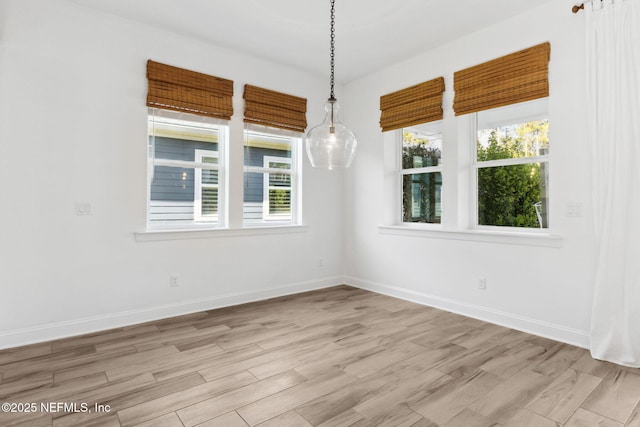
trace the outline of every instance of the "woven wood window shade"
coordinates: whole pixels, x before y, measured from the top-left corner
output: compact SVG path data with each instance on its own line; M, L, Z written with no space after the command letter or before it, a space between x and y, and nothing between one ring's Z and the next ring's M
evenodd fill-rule
M147 65L148 90L147 101L147 106L177 111L229 120L233 113L232 101L233 93L233 81L192 71L148 60Z
M381 112L380 125L383 132L413 125L443 119L442 98L445 89L443 76L435 79L412 86L380 97L380 108Z
M454 85L455 95L453 107L456 116L512 104L549 96L548 71L548 65L550 57L550 44L547 42L491 61L468 68L454 73Z
M300 132L304 132L307 126L306 114L307 108L307 99L286 94L246 84L244 88L244 95L245 105L244 120L245 122Z

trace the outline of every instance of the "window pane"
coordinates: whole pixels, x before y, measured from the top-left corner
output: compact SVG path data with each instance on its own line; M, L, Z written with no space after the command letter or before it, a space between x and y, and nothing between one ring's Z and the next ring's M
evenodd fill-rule
M220 136L220 127L212 124L190 122L185 120L173 119L162 117L157 117L149 116L149 140L155 147L155 153L152 153L156 159L188 161L205 161L197 158L196 154L196 150L205 150L212 153L217 153L218 149L218 143ZM211 156L205 162L217 163L217 159Z
M412 174L403 175L403 222L428 223L441 223L441 198L442 176L440 172Z
M206 154L199 157L201 158L197 159L202 163L218 164L218 157L216 156L207 156Z
M194 168L183 168L164 166L155 166L154 169L153 179L151 185L151 201L161 200L168 201L193 201L194 183Z
M244 192L243 215L243 219L246 221L254 222L262 220L263 212L263 202L264 174L260 173L244 173Z
M477 137L477 160L482 161L539 156L548 154L549 148L549 139L548 135L549 123L547 119L541 120L529 121L491 128L479 129Z
M293 186L296 172L293 157L295 148L294 144L299 143L299 139L293 136L276 132L272 133L251 129L245 129L244 154L244 189L243 220L245 224L260 224L264 225L275 221L290 222L294 221L294 217L292 207L295 206ZM274 172L264 171L271 168Z
M155 137L155 158L165 160L177 160L193 162L197 162L202 160L196 158L196 150L205 150L208 152L217 152L218 148L216 143L211 143L163 137ZM209 157L207 163L217 163L217 158L214 162Z
M222 220L218 215L223 206L224 194L220 192L219 184L224 176L224 169L202 169L199 164L223 166L224 162L219 158L226 129L224 124L211 122L206 118L161 110L153 110L149 116L148 122L149 164L153 167L149 187L149 210L148 223L149 227L170 228L186 228L203 225L219 225Z
M287 174L277 173L269 173L269 187L291 187L291 175Z
M478 168L478 224L483 225L520 227L541 228L547 228L548 196L547 198L548 178L547 162L482 168Z
M202 188L202 192L201 215L206 216L217 215L218 211L218 188L210 187L206 188Z
M278 216L282 219L291 219L291 193L290 189L269 189L269 214Z
M258 223L266 221L292 221L291 182L291 175L285 174L246 172L244 175L244 191L243 218L245 223Z
M193 222L194 216L194 168L182 168L162 166L154 166L153 179L151 183L149 221L153 224L174 224L189 223Z
M149 210L149 222L153 225L187 225L201 222L214 223L218 222L218 185L210 184L198 183L198 179L202 179L206 174L215 175L216 184L218 171L201 170L197 168L184 168L164 166L155 166L151 186Z
M203 169L202 172L202 184L205 185L207 184L212 185L217 185L218 183L218 170L213 170Z
M266 167L270 168L281 169L291 169L291 163L290 161L286 162L282 161L276 161L268 159L266 159Z
M292 168L290 160L292 155L291 138L283 136L246 131L245 133L244 154L244 166L269 167L288 169ZM289 162L278 162L277 158L289 159Z
M440 164L442 147L442 135L440 129L440 123L438 122L403 129L402 133L403 137L402 152L402 169L420 168L424 167L437 166Z

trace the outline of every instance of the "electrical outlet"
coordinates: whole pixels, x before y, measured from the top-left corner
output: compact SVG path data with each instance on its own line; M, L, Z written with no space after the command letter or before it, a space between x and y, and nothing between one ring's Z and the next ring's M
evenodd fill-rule
M180 285L180 279L179 275L170 275L170 287L179 287Z
M92 215L92 207L91 203L85 202L77 202L76 205L76 215L81 216L88 215Z
M478 284L478 289L482 290L486 290L486 278L480 278Z

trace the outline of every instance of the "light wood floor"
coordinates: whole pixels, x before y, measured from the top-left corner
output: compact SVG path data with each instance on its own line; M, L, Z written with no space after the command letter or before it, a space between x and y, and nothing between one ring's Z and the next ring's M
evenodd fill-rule
M0 426L222 426L361 426L514 426L518 427L577 426L640 426L640 371L592 360L586 350L490 324L346 286L338 287L206 312L0 352L0 402L29 403L53 402L87 404L92 413L41 412L0 414ZM95 404L110 405L110 412L95 413Z

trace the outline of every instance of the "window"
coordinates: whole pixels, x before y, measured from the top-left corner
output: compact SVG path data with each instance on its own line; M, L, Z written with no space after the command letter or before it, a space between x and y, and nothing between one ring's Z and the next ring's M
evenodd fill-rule
M386 194L393 194L394 212L385 216L392 219L393 223L425 223L440 224L442 215L441 191L442 187L442 168L441 164L442 140L442 121L444 117L442 105L443 93L445 89L444 77L439 77L384 95L380 96L380 125L383 132L401 129L401 138L394 139L394 143L390 145L391 154L394 160L391 168L385 163L385 177L393 176L393 185L384 190ZM401 199L401 208L397 205ZM399 190L401 197L396 196Z
M438 121L402 129L402 221L406 223L441 223L442 210L441 203L442 175L441 157L442 153L442 140L441 121Z
M148 60L147 64L148 148L148 171L147 228L153 230L206 229L234 227L242 215L244 226L281 225L298 225L300 221L301 162L299 156L300 137L307 127L306 114L307 99L247 84L243 92L245 129L244 158L244 192L235 191L241 158L226 158L226 150L229 137L228 122L233 115L234 84L231 80ZM233 181L234 190L229 203L229 176ZM241 212L239 203L242 197L243 203Z
M550 234L549 203L549 124L548 105L549 91L548 68L551 46L546 42L453 73L453 115L444 114L442 106L445 79L439 78L380 96L380 123L384 136L383 192L385 203L379 214L383 222L380 232L403 235L516 243L555 246L559 237Z
M155 109L150 109L148 121L149 167L148 228L161 229L208 228L225 226L224 155L227 136L227 126L213 118Z
M549 124L547 112L547 98L484 111L476 113L477 130L477 138L475 142L475 165L477 221L478 226L490 226L536 228L548 228L548 198Z
M194 216L196 221L207 221L216 222L218 218L219 171L215 169L195 169ZM195 149L196 163L218 164L219 153L215 151Z
M278 172L266 172L263 182L263 218L270 220L276 220L280 219L291 220L291 191L292 189L291 174ZM269 170L276 169L282 169L284 170L291 169L291 159L287 158L268 156L264 156L264 167Z
M300 138L287 131L252 125L245 128L244 157L244 188L243 221L245 225L266 225L299 224L299 181L300 177L299 168L298 148L301 143Z

